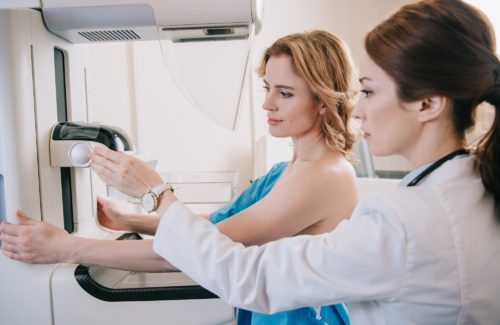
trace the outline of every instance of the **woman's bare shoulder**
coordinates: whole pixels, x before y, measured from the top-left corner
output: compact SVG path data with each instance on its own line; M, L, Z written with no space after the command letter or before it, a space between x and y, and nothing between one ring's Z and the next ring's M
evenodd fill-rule
M332 162L322 162L315 167L307 170L307 177L309 180L305 186L304 193L304 198L312 203L311 209L319 216L318 221L303 231L302 233L315 234L332 230L343 219L349 218L358 200L358 193L356 183L356 175L353 167L350 162L345 159Z
M354 168L348 160L344 158L336 158L338 159L323 160L318 162L315 168L311 168L308 170L309 176L313 179L317 186L324 186L328 188L332 188L334 190L340 186L354 186L356 181L356 176Z
M332 207L339 207L345 203L350 206L356 202L358 196L356 182L356 175L353 167L347 159L342 159L317 161L302 165L301 167L291 171L287 176L287 179L280 184L279 188L285 192L300 190L301 195L309 205L331 209Z

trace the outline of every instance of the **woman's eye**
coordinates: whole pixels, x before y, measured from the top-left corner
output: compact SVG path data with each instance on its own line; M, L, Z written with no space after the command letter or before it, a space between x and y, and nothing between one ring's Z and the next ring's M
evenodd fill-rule
M265 85L263 85L262 88L267 92L269 92L270 88L269 86Z
M359 91L363 94L364 97L368 97L373 94L373 91L367 90L368 89L363 89Z
M293 96L294 95L288 92L280 92L280 95L284 98L288 98Z

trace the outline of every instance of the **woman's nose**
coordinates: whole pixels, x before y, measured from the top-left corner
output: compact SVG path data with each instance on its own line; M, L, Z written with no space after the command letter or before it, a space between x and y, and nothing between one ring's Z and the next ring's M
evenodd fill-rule
M352 114L353 119L364 120L365 117L364 112L359 102L359 100L355 105Z
M268 111L272 111L277 110L277 106L276 105L273 101L270 94L266 94L265 99L262 106L264 110Z

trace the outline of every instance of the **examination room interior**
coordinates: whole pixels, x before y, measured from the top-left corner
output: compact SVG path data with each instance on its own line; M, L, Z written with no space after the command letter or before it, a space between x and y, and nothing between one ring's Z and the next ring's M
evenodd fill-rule
M264 50L280 37L291 33L322 29L334 33L346 42L356 66L362 53L364 33L397 8L411 0L262 0L261 26L257 35L228 46L219 41L211 46L210 42L169 44L158 40L71 45L85 63L85 97L70 99L80 101L81 112L75 115L75 121L99 123L119 128L129 136L139 157L152 163L173 182L186 183L186 199L195 212L208 213L233 199L247 187L253 179L263 175L277 162L289 160L291 153L291 140L270 137L267 129L266 113L262 108L264 91L256 70ZM76 265L28 265L8 260L3 254L0 258L0 324L107 324L111 322L155 324L198 324L202 323L234 324L233 308L216 299L202 295L198 298L153 301L128 299L123 301L101 300L83 291L75 280ZM74 233L101 238L113 238L121 234L104 231L95 224L95 195L114 196L123 207L132 211L140 211L140 206L105 185L96 175L86 169L77 171L72 177L78 184L78 177L88 177L81 187L73 191L73 197L88 190L92 200L75 200L74 209L80 209L75 218ZM393 186L410 168L401 157L374 158L368 154L366 144L358 143L356 147L357 169L361 194L387 186ZM500 35L500 6L495 1L470 0L487 13L496 30ZM483 109L478 128L469 136L473 139L488 128L494 112ZM213 318L198 315L191 310L213 313ZM0 154L0 182L3 174L1 159L9 159ZM175 279L170 281L186 281L190 287L189 279ZM0 9L4 6L9 2L0 0ZM43 156L34 159L44 160Z
M346 42L356 65L362 51L362 36L367 30L400 5L412 1L390 0L366 1L279 1L264 1L263 28L253 41L240 107L224 107L230 117L221 123L210 118L218 113L204 113L192 105L177 87L175 82L170 75L157 41L125 43L92 44L88 51L91 69L89 76L89 120L119 126L130 134L141 155L158 161L157 169L161 171L239 171L236 193L244 189L252 179L262 175L276 162L290 159L290 140L273 138L267 131L266 114L262 107L264 92L261 79L257 76L255 70L265 48L281 36L295 32L316 29L325 29L341 37ZM213 97L225 97L229 88L238 83L238 75L234 76L221 65L211 68L208 78L202 84ZM402 158L394 157L374 158L374 166L378 175L399 176L410 168ZM199 58L196 51L185 51L183 62L195 61ZM230 60L241 60L229 56L221 50L220 55L225 55L223 61L229 66L238 66ZM491 2L483 1L476 4L484 7L487 13L498 15L498 11L488 10ZM201 71L190 72L192 79L205 77ZM366 166L359 165L359 173L366 174ZM500 21L491 16L491 22ZM235 118L233 110L238 110Z

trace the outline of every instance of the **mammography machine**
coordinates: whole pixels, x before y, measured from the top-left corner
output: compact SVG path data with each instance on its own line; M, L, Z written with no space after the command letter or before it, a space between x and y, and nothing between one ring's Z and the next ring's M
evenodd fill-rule
M87 68L86 43L145 40L161 37L177 42L212 42L244 38L259 28L257 2L249 0L221 0L199 1L190 0L144 1L125 0L89 1L44 0L40 1L0 1L0 220L15 222L15 211L20 208L34 218L55 224L74 234L96 238L114 239L117 235L97 227L95 223L95 192L88 166L87 153L94 145L105 145L115 150L133 150L133 145L125 132L110 126L92 124L88 120ZM70 264L48 265L29 265L13 261L0 254L0 324L7 324L161 324L201 324L226 323L234 318L233 309L180 273L160 274L135 273ZM137 239L138 235L127 235L124 239Z

